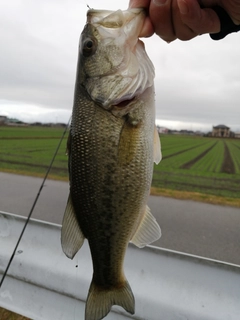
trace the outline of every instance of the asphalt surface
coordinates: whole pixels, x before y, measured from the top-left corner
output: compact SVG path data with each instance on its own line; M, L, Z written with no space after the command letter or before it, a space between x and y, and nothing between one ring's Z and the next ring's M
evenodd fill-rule
M153 214L156 218L162 230L162 236L158 241L152 244L165 248L210 258L240 265L240 209L226 206L222 206L207 204L184 200L178 200L164 197L150 196L149 201L149 206ZM42 183L42 179L24 176L2 173L0 171L0 211L8 212L25 216L29 214L36 196ZM68 196L69 188L68 183L50 180L47 180L32 215L33 218L60 224L63 216Z

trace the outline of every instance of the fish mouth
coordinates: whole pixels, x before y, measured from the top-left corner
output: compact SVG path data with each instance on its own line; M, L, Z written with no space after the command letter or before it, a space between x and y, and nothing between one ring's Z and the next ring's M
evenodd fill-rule
M133 102L134 102L134 101L136 97L134 95L134 97L130 99L126 99L121 101L118 103L113 105L113 107L123 108L126 107Z
M139 16L142 21L144 21L144 16L146 16L146 10L143 8L130 8L132 9L124 10L119 10L115 11L107 10L100 10L92 9L88 10L87 15L87 21L88 23L101 25L107 28L120 28L124 25L126 25L132 22L135 18Z
M126 99L120 99L122 100L116 103L112 104L110 111L114 116L118 117L122 117L126 115L132 110L134 109L134 106L137 98L135 95L134 97Z
M142 87L140 87L135 90L131 92L123 94L122 96L116 99L114 100L116 101L112 101L111 105L114 107L123 108L128 106L134 102L135 102L138 97L143 93Z

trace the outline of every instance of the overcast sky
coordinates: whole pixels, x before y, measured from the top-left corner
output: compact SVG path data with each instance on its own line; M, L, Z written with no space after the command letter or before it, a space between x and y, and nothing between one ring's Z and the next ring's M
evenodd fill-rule
M17 118L24 121L63 122L67 123L71 113L75 78L79 36L84 26L86 19L87 4L96 9L126 9L129 1L95 0L40 0L0 0L0 115ZM144 40L147 51L155 67L156 109L157 124L171 128L180 129L184 128L204 131L211 130L213 125L224 124L230 127L234 131L240 131L240 32L231 35L220 41L214 41L207 35L200 36L190 41L184 42L178 40L168 44L156 36Z

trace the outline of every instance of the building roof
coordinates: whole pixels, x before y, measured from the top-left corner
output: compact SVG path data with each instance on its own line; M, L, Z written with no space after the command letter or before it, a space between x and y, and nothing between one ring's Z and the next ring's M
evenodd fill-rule
M230 128L222 124L215 126L212 127L215 129L230 129Z

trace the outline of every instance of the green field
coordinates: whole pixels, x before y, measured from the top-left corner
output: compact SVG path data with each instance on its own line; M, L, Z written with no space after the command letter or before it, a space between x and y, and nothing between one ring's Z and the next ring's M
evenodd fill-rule
M240 140L236 139L222 139L193 136L167 135L162 135L161 139L163 158L159 165L154 166L154 170L152 186L159 189L193 192L221 197L227 197L235 199L240 199ZM42 176L44 175L50 163L64 130L63 128L38 127L2 127L0 129L0 170L3 171ZM68 178L66 148L67 134L64 138L50 174L51 178L67 180Z
M191 136L163 135L161 138L163 158L159 165L154 167L153 184L154 187L203 193L234 198L240 198L240 140L234 139L223 139Z
M64 131L64 128L38 127L0 127L0 171L6 171L17 172L32 175L42 175L46 172ZM68 133L64 138L51 170L50 175L53 178L67 179L68 173L67 167L66 144Z

